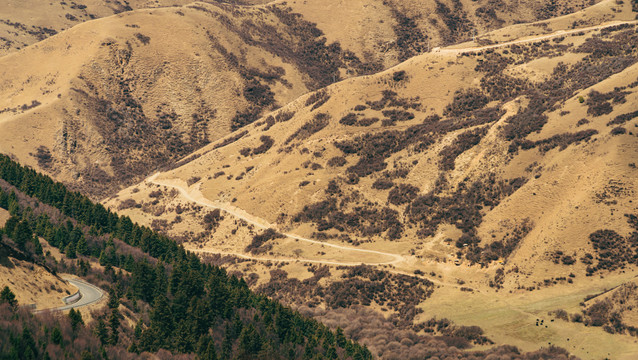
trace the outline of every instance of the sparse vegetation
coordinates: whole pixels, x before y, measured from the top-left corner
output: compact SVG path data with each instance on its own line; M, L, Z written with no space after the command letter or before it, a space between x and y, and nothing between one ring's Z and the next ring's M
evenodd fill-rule
M42 145L37 148L37 150L36 154L30 154L33 156L37 159L38 163L38 165L44 169L48 169L52 164L53 162L53 158L49 149L45 146Z
M343 157L339 156L337 156L328 160L327 165L330 167L341 167L347 164L347 160Z
M272 249L272 244L268 243L269 241L280 238L286 237L273 229L269 228L264 231L260 234L254 236L251 243L245 248L245 251L255 254L259 254L267 252Z
M441 158L439 165L441 170L446 171L455 169L455 160L459 155L477 145L485 135L488 129L484 127L473 130L470 130L460 134L454 143L443 148L439 154Z
M388 202L394 205L403 205L410 202L416 198L419 192L419 188L409 184L399 184L390 190L388 196Z
M3 249L15 241L31 262L39 262L56 271L75 273L107 291L109 300L105 307L92 312L93 322L87 325L74 309L69 315L33 314L27 309L13 308L10 292L5 289L0 296L0 354L22 354L18 358L72 357L77 358L133 358L144 352L171 357L180 354L196 355L202 358L216 358L218 352L233 357L241 353L249 358L268 352L268 357L279 358L281 353L325 352L330 348L349 357L373 358L368 350L342 336L339 344L320 346L331 336L334 342L335 334L315 321L304 318L289 308L250 291L245 282L227 274L222 268L201 263L196 255L188 253L175 242L110 211L44 176L18 165L2 154L0 163L0 207L17 211L13 219L17 230L10 240L3 233L0 242ZM59 262L39 249L21 241L27 234L31 240L34 234L42 237L52 246L62 251L66 258ZM100 268L89 266L99 258ZM270 234L261 240L268 241ZM26 183L37 185L31 188Z
M294 140L301 141L306 139L325 128L329 123L330 115L326 113L318 113L314 115L313 119L307 122L288 138L285 142L285 144L288 144Z

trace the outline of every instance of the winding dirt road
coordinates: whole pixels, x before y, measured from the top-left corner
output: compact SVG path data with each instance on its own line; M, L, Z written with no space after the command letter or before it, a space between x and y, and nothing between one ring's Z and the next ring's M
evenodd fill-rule
M618 21L606 24L570 30L560 30L550 34L524 39L516 40L498 44L488 45L480 47L462 48L454 49L456 48L437 48L433 49L432 53L449 54L458 54L474 52L509 46L517 44L531 43L554 38L568 35L576 33L593 31L625 24L629 25L638 24L638 21L634 20L635 21Z
M243 210L226 203L214 202L206 199L198 188L188 190L183 180L174 179L170 180L156 180L160 173L156 173L147 179L146 181L155 185L164 186L178 190L183 197L190 201L209 208L221 210L256 227L264 229L270 228L277 229L277 226L270 223L266 220L250 214ZM316 244L341 250L368 254L381 255L390 259L387 261L367 263L369 265L394 265L407 259L402 255L372 250L362 249L334 244L329 243L307 238L294 234L281 232L283 235L289 238L305 242ZM221 253L219 254L232 255L248 259L267 261L298 261L337 265L360 265L361 263L330 261L308 259L296 258L261 258L239 253Z
M230 204L216 201L212 201L204 197L198 186L190 187L181 179L166 179L158 180L159 171L145 180L149 183L175 189L188 201L213 209L219 209L258 228L265 229L270 228L277 229L277 226L264 219L260 218ZM471 48L435 48L431 53L459 55L458 54L474 52L509 46L516 44L531 43L581 32L593 31L625 24L638 24L638 20L634 21L620 21L584 28L569 30L561 30L553 33L530 38L516 40L503 43ZM398 254L357 248L329 243L303 237L295 234L282 232L285 237L301 241L316 244L341 250L359 253L372 254L387 257L388 261L374 262L366 262L367 265L395 265L399 263L408 261L408 257ZM258 257L243 253L225 252L215 252L218 254L235 256L246 259L262 261L278 261L315 263L332 265L353 266L362 264L364 262L346 262L288 257ZM211 253L210 251L194 249L188 251L203 253Z

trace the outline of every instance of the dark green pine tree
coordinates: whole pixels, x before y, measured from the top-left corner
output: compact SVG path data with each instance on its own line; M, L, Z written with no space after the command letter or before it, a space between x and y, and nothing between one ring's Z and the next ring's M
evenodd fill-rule
M118 308L120 303L119 298L117 291L113 288L109 288L109 300L107 304L108 307L112 309L116 309Z
M163 262L159 262L155 269L155 282L153 288L154 292L152 296L153 299L159 296L159 295L166 294L168 287L168 277L166 273L166 269Z
M108 330L104 321L101 317L97 322L94 331L95 334L103 345L106 345L108 341Z
M198 357L202 360L216 360L218 359L213 340L209 335L206 335L201 337L198 343L197 350Z
M76 331L78 325L82 325L84 324L81 313L80 312L73 309L71 309L68 315L70 319L73 331Z
M62 346L63 344L63 337L60 328L56 326L57 327L54 327L51 333L51 340L54 344Z
M30 330L26 327L24 327L20 341L18 346L19 348L18 350L20 355L20 359L38 359L38 348Z
M32 238L32 242L34 246L34 253L37 255L43 255L43 249L41 244L37 236L35 236Z
M33 233L28 221L24 220L17 224L12 237L14 241L20 249L25 249L26 243L32 241Z
M341 348L345 348L347 343L347 340L341 327L338 327L336 333L336 339L337 345Z
M82 255L88 255L89 253L88 245L85 237L83 236L81 236L76 245L76 253Z
M330 346L326 352L325 358L333 360L338 358L338 356L336 350L334 346Z
M164 295L160 295L155 300L154 307L151 313L151 324L150 326L156 335L156 340L163 346L168 346L172 341L172 336L174 325L171 309L169 302Z
M5 223L4 227L4 231L7 235L12 236L15 229L20 221L17 217L16 217L11 216Z
M11 199L9 202L8 210L11 215L14 216L21 216L21 209L17 200L15 199Z
M15 294L10 290L11 289L7 286L6 285L0 293L0 304L5 303L9 304L13 309L17 306L18 302L16 299Z
M119 313L118 309L112 309L112 310L111 314L109 318L109 322L110 334L108 339L108 343L112 345L116 345L118 343L119 339L119 333L120 319L121 315Z
M239 338L239 347L240 354L248 356L258 354L262 347L263 340L260 335L257 331L252 323L243 328Z
M76 252L76 248L75 243L71 242L69 242L66 247L65 246L64 252L67 258L74 259L77 257Z

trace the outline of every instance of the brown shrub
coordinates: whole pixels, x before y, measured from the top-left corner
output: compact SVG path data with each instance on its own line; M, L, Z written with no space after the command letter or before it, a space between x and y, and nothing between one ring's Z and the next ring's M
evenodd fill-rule
M623 127L614 127L610 132L610 134L615 136L618 135L623 135L627 133L627 130Z
M315 92L307 99L307 100L305 104L307 106L311 106L312 104L312 107L310 111L312 111L320 107L330 99L330 95L328 94L326 90L320 90Z
M345 158L341 156L335 156L328 160L327 165L331 167L339 167L343 166L347 164L347 162Z
M623 114L617 116L611 121L607 123L607 126L616 125L621 125L638 117L638 111L634 111L629 113Z
M263 143L261 145L253 149L252 152L253 155L258 155L267 152L274 144L274 140L271 136L264 135L260 137L260 141Z
M478 89L474 88L456 92L454 96L453 102L446 107L444 114L451 117L465 117L470 116L473 111L482 108L489 103L489 99Z
M392 188L394 185L393 181L389 179L385 178L381 177L383 178L379 178L373 183L372 187L375 189L382 190L386 190Z
M49 150L46 146L42 145L37 148L36 153L37 154L30 154L36 158L39 166L46 169L50 167L53 161L53 158Z
M488 129L486 127L467 131L459 135L455 141L441 150L439 154L441 158L439 165L440 169L444 171L455 170L455 160L459 155L477 145L485 135Z
M245 251L250 253L257 254L263 253L268 251L272 248L272 244L265 244L269 241L279 238L284 238L284 235L271 228L265 230L260 234L255 235L252 240L250 244L245 248Z
M409 184L399 184L392 189L389 193L388 198L388 202L395 205L402 205L410 202L415 199L419 192L419 188Z
M187 185L190 186L196 183L201 180L201 177L197 176L191 176L187 181Z
M325 113L317 113L314 118L306 123L301 127L286 140L285 144L288 144L295 139L301 141L306 139L318 132L324 128L329 124L330 115Z

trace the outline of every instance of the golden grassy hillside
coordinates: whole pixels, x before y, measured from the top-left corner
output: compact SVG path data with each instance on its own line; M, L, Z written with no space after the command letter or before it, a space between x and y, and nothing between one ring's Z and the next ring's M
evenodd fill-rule
M475 35L480 36L490 31L506 27L510 25L537 21L575 13L598 2L586 1L516 1L502 0L498 1L452 0L406 0L342 1L335 0L325 1L295 1L284 1L294 11L301 14L310 21L317 23L319 28L325 32L328 40L337 42L356 53L360 58L389 67L437 46L449 45L469 40ZM606 10L607 16L615 17L617 13ZM594 22L598 19L586 16ZM605 1L611 6L612 1Z
M148 1L144 0L122 1L110 1L82 0L67 2L63 1L47 2L32 0L25 1L5 1L0 6L0 56L16 51L43 40L62 31L66 30L80 23L136 9L161 7L187 4L187 1Z
M282 105L303 94L339 79L340 73L364 71L364 64L338 47L325 44L320 32L311 24L279 8L238 8L221 4L209 5L203 3L180 7L132 11L77 25L71 29L18 52L0 58L3 82L1 90L4 95L0 104L1 150L97 197L106 196L110 189L138 180L160 166L168 167L177 159L258 118L261 112Z
M103 198L123 185L129 185L158 169L171 167L177 158L184 156L254 120L267 111L284 105L303 94L348 77L376 72L440 45L458 42L508 24L574 12L584 7L586 2L499 3L495 4L479 1L349 2L345 5L313 2L277 2L263 6L264 1L224 2L188 2L166 1L23 3L19 6L11 2L0 5L6 19L0 19L0 37L4 42L2 100L0 104L0 125L6 137L0 144L1 150L97 198ZM630 12L620 10L623 6L604 1L585 15L594 22L626 18ZM573 24L561 23L557 26L583 26L588 23L574 20ZM534 33L529 28L517 32Z
M635 294L634 278L638 273L638 209L636 204L638 143L638 34L636 1L473 1L467 0L305 1L301 0L244 6L219 3L130 2L123 13L116 5L86 4L97 19L72 25L59 15L69 6L51 5L50 17L37 20L20 11L24 23L68 29L34 44L37 35L15 32L16 40L0 61L0 151L102 201L105 205L175 239L210 262L244 278L251 288L347 330L347 335L366 344L380 358L404 358L424 351L418 336L435 336L458 348L513 344L528 352L555 344L584 359L637 357L634 305L618 299Z
M637 274L634 262L636 227L630 215L636 214L636 115L638 68L635 51L636 23L606 23L575 30L556 24L555 32L545 36L520 30L533 27L514 26L517 42L494 47L446 48L419 56L381 73L346 80L302 97L253 124L195 152L184 166L159 174L123 192L107 203L136 220L185 239L188 249L237 256L239 262L230 267L246 274L254 271L255 286L297 294L276 276L258 264L291 263L288 274L302 281L313 274L292 266L298 263L335 265L363 263L398 274L416 274L440 286L418 306L425 313L411 319L417 324L442 315L464 325L481 325L492 340L532 350L549 341L587 359L614 353L619 358L632 358L637 350L628 334L611 336L598 326L585 331L579 322L556 323L551 329L532 325L535 319L562 308L577 312L583 297L626 282ZM634 19L630 3L618 7L621 18ZM452 299L462 297L467 310L459 311ZM382 311L385 305L377 298L367 306ZM268 226L284 234L283 238L263 232ZM350 276L339 270L326 283ZM568 341L579 335L579 347Z
M17 302L22 305L35 305L37 309L46 309L64 305L62 298L74 293L77 289L59 277L49 272L46 268L28 261L18 259L9 248L3 244L0 247L0 289L8 285L16 297ZM6 221L10 216L9 212L0 208L0 227L3 227Z
M70 28L81 23L134 10L143 9L182 6L194 2L190 0L118 0L100 1L96 0L58 1L45 2L34 0L26 0L24 1L6 1L0 4L0 52L0 56L19 50ZM266 0L246 0L244 1L203 1L207 3L232 3L249 5L266 3Z

